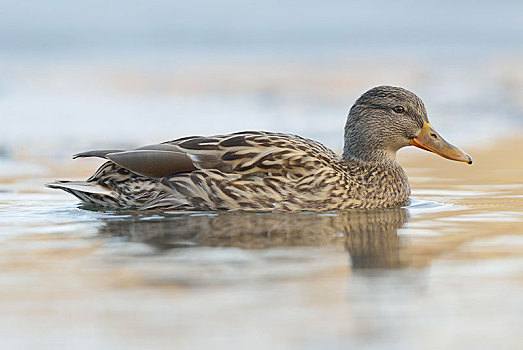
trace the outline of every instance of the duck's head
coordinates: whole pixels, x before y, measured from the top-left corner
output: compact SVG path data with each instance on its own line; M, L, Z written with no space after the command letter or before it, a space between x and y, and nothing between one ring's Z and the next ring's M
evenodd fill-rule
M411 145L433 152L448 159L465 162L471 164L473 159L463 151L447 142L434 129L428 119L426 110L422 100L413 93L402 88L389 86L378 86L364 93L355 103L350 110L345 128L345 141L343 157L354 157L364 161L381 162L394 160L396 153L400 148Z

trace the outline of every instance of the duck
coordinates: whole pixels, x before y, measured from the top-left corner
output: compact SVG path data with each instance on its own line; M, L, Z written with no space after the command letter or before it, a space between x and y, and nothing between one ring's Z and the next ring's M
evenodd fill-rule
M414 146L451 160L472 164L472 158L463 151L445 140L435 130L429 121L423 101L412 92L400 87L378 86L363 93L350 108L344 130L343 153L339 155L319 142L291 134L262 131L245 131L213 136L191 136L128 150L116 149L102 149L75 154L73 158L97 157L106 160L91 177L84 181L57 181L46 186L69 192L86 205L125 210L161 210L289 212L309 211L316 212L397 207L408 203L411 191L407 175L395 158L397 151L403 147Z

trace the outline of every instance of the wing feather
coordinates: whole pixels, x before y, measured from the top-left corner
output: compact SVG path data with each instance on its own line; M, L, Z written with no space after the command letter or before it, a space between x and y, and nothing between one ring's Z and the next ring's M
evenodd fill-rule
M122 167L138 174L153 177L164 177L179 173L202 169L218 170L225 173L282 175L288 177L301 177L306 171L321 168L328 166L333 159L340 159L337 155L329 149L317 142L294 135L265 132L248 131L224 135L220 135L208 137L195 136L169 141L159 144L149 145L126 151L114 150L104 150L79 153L77 157L95 156L108 159Z
M334 159L340 159L335 153L318 142L300 137L295 135L265 132L248 131L225 135L221 135L209 137L195 137L169 141L165 143L177 146L179 150L188 154L198 169L216 169L227 173L232 172L245 174L258 173L301 176L305 170L326 166Z

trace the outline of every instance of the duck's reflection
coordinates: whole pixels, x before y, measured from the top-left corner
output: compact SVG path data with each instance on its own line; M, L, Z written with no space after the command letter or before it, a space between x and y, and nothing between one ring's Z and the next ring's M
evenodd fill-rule
M363 210L325 214L311 213L248 214L244 213L198 214L194 213L151 215L134 215L124 218L103 218L104 225L100 227L100 234L126 237L133 241L140 241L154 246L160 249L168 249L197 246L234 247L246 249L259 249L275 247L344 245L349 252L353 268L398 268L404 266L400 249L400 240L396 231L410 219L407 211L404 207L378 210Z

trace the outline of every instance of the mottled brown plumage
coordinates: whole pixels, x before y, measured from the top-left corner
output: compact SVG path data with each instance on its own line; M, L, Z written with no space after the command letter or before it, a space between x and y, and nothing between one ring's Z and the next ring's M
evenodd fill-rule
M411 191L405 172L395 160L397 149L414 143L427 127L432 132L423 104L419 98L409 91L400 88L383 86L372 89L360 97L350 111L345 130L345 144L342 158L318 142L294 135L259 131L248 131L209 137L187 137L128 151L110 150L81 153L74 157L98 157L109 159L85 182L56 182L48 186L70 192L86 203L119 208L154 209L278 211L324 211L357 208L373 208L397 206L406 202ZM446 156L441 147L448 145L442 138L437 145L425 144L421 147ZM452 159L460 160L453 149Z

